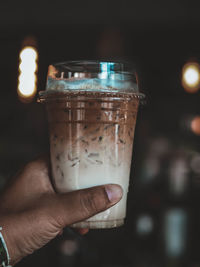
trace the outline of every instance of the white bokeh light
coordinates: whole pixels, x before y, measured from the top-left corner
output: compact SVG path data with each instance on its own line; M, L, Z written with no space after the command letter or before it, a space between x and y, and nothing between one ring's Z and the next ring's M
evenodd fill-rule
M19 55L21 61L26 60L24 61L29 60L27 61L32 60L34 61L37 60L37 52L35 48L31 47L25 47L25 49L24 47L20 53L20 57Z
M192 62L184 65L182 72L182 84L184 88L187 92L193 93L197 91L199 89L200 85L200 69L199 64L195 63L196 62Z
M190 67L185 71L184 76L185 81L189 84L187 85L193 85L197 83L198 83L199 79L199 73L196 69L191 66L192 67Z
M18 94L20 97L27 98L27 100L33 98L36 92L37 86L37 79L36 72L38 67L37 64L38 53L36 49L33 47L27 46L22 49L19 55L20 62L19 63L19 68L18 87Z
M24 97L28 97L33 95L36 89L35 82L36 84L36 75L34 73L30 73L26 74L25 72L25 74L21 73L19 77L19 81L18 88L20 92Z

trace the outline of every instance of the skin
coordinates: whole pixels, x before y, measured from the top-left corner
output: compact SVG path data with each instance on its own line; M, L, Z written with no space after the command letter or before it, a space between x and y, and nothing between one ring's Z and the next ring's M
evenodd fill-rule
M10 264L14 265L24 257L32 253L43 246L58 235L62 233L63 228L76 222L84 220L116 204L122 198L122 188L118 185L104 185L100 186L63 194L56 194L50 181L50 164L48 158L43 157L29 163L21 170L17 174L11 181L0 197L0 225L3 229L2 231L9 253L11 260ZM88 229L78 229L79 233L84 234L88 232Z

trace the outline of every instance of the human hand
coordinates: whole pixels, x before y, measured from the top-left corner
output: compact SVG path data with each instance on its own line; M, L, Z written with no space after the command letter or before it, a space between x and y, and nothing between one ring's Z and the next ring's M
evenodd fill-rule
M13 179L0 198L0 224L3 228L2 232L11 258L11 265L14 265L24 257L32 253L43 246L48 242L59 234L65 226L68 226L76 222L84 220L116 204L122 198L122 188L118 185L104 185L64 194L56 194L50 182L50 166L48 158L41 158L27 164Z

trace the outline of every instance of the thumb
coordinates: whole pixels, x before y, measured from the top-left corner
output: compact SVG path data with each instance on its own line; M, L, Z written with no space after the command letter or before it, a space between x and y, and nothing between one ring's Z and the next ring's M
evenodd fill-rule
M114 205L122 198L123 192L121 186L114 184L105 185L84 189L72 192L65 194L57 194L57 201L54 201L54 207L49 207L49 211L53 213L54 218L57 219L57 223L59 224L61 228L86 219Z

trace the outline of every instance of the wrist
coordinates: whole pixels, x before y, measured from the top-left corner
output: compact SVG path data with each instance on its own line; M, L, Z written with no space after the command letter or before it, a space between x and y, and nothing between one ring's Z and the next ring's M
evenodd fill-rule
M10 262L10 257L8 251L7 246L2 233L2 227L0 227L0 265L1 267L5 267L9 266Z
M13 228L10 227L10 222L9 217L8 219L6 215L6 219L5 217L2 218L1 216L0 220L0 224L2 228L1 234L2 234L6 247L9 259L9 264L13 266L13 265L17 263L16 256L16 249L14 249L13 243L14 237Z

